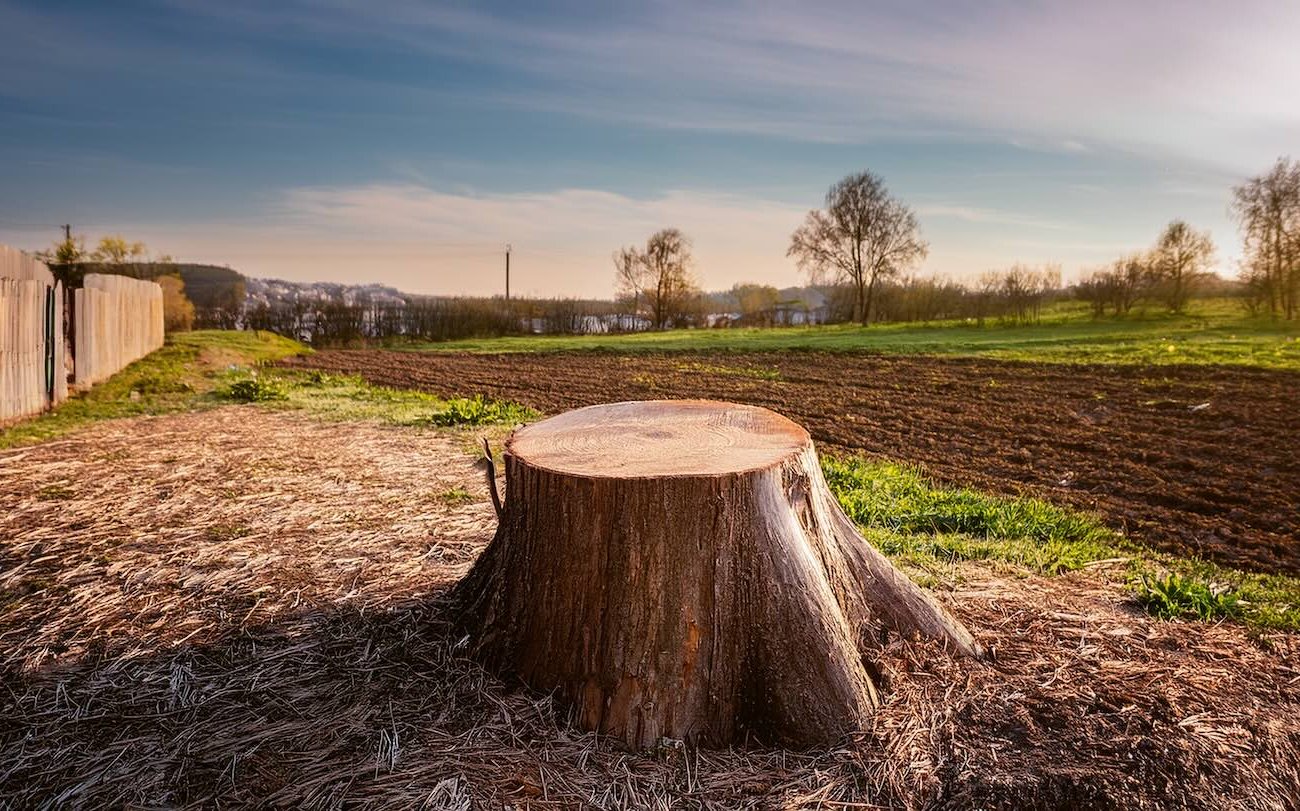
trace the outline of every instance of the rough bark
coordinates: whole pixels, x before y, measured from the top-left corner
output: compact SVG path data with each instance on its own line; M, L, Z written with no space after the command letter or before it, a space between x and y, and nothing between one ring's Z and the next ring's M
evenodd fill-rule
M640 749L667 737L707 745L726 745L747 735L773 743L802 746L825 743L864 724L880 698L868 653L883 632L937 638L970 655L980 651L968 632L858 534L826 488L810 437L799 425L765 409L702 400L609 404L581 409L518 430L505 445L505 508L494 539L454 594L477 654L489 668L515 675L537 690L552 691L572 708L575 723Z

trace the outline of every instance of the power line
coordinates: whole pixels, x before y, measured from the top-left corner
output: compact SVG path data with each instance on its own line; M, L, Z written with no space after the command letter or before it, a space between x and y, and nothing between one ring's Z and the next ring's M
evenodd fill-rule
M63 228L63 224L47 223L29 223L6 220L7 219L0 219L0 225L16 228L45 229L54 229Z

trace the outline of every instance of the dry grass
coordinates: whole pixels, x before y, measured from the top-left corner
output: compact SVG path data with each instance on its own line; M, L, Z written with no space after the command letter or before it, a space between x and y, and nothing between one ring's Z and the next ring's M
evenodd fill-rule
M924 645L895 643L879 653L888 677L888 699L871 728L827 751L797 753L766 749L629 754L568 726L548 699L494 679L463 657L440 598L485 544L495 522L463 435L353 423L324 423L251 406L94 425L68 439L0 453L0 799L0 806L232 806L471 808L496 806L641 808L1120 807L1289 808L1300 804L1300 649L1294 636L1251 637L1237 625L1156 621L1134 609L1119 590L1086 572L1055 578L1001 578L973 564L945 600L997 655L995 666L953 661Z

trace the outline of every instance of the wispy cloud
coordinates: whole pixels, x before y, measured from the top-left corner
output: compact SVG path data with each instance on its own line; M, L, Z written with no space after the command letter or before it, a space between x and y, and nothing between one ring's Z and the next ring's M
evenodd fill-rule
M1077 230L1078 226L1064 222L994 209L963 205L923 203L914 208L921 218L953 219L971 223L992 224L1040 230Z
M528 87L496 86L483 91L502 103L669 128L735 132L809 140L854 142L884 135L936 134L1041 139L1069 152L1087 152L1101 145L1164 151L1211 163L1251 167L1300 137L1300 108L1294 104L1294 77L1300 74L1300 53L1292 36L1300 27L1300 5L1284 0L1131 3L1107 0L1091 3L956 2L919 9L908 3L765 4L665 2L620 14L601 10L538 12L523 20L469 8L441 8L407 0L326 4L236 2L219 4L171 0L194 13L212 14L255 31L298 30L318 36L375 39L405 50L504 66L530 76Z

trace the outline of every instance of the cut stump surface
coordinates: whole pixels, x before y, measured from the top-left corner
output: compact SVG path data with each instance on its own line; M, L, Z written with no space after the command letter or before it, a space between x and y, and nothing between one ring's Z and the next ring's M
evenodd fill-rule
M516 431L506 450L537 468L578 477L631 478L715 476L769 468L805 448L811 440L807 431L790 420L765 408L700 401L652 401L608 404L571 411Z
M495 538L454 594L478 655L487 665L561 697L581 727L615 737L633 748L648 748L664 737L720 747L749 736L784 745L821 745L863 725L880 698L870 657L882 635L927 636L973 656L980 650L968 632L858 534L827 488L806 430L766 408L708 401L653 401L591 406L518 429L506 444L506 500Z

